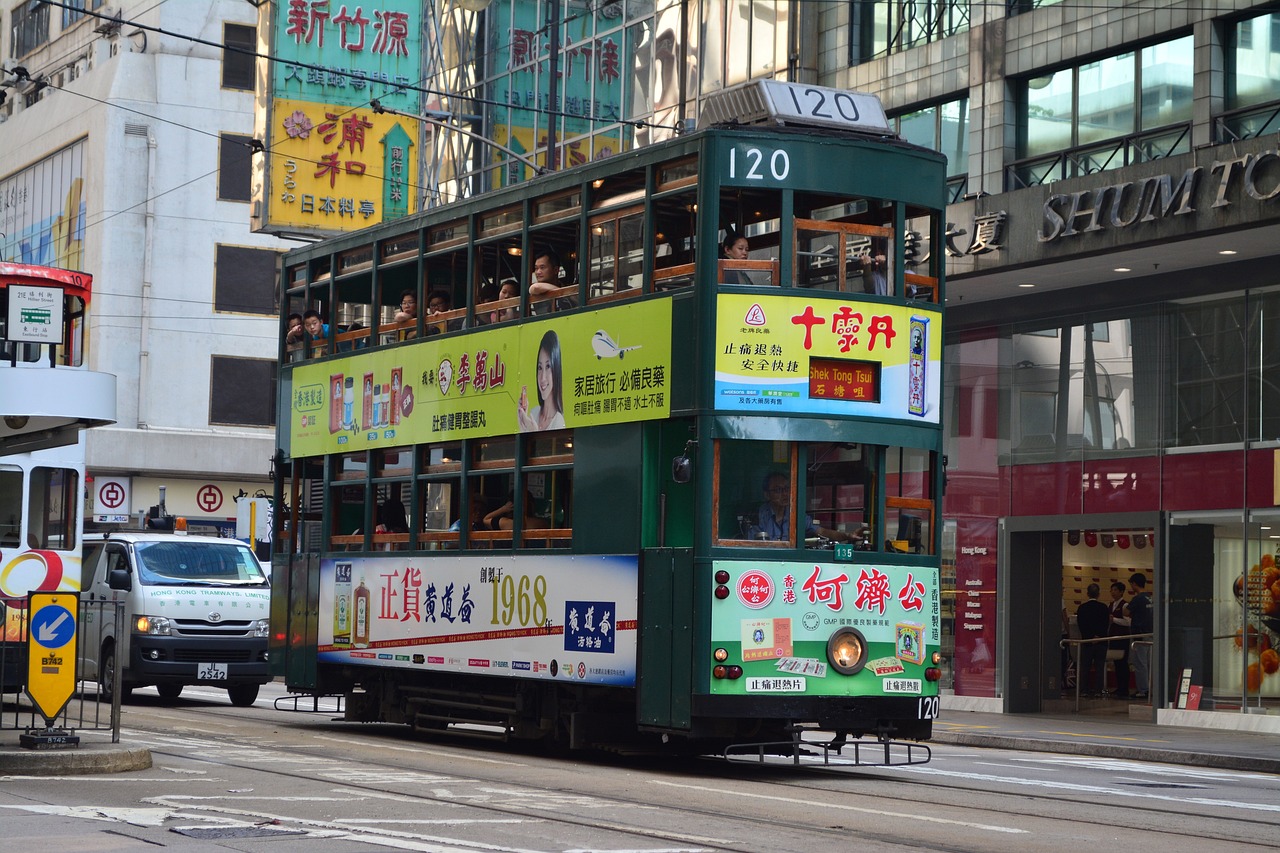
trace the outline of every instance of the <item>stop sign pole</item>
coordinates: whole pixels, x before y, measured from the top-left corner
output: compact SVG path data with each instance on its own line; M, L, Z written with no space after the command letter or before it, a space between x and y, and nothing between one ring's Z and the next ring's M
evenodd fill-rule
M79 738L65 729L55 729L53 725L74 693L77 656L77 616L79 609L79 592L31 592L28 597L27 672L26 693L45 720L46 727L43 731L31 730L20 736L20 744L27 748L57 748L78 746Z

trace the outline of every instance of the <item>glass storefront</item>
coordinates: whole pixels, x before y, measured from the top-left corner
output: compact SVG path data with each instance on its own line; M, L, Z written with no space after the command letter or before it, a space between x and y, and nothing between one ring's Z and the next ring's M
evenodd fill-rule
M1009 650L996 648L999 625L1013 605L995 594L1002 519L1041 520L1044 536L1061 537L1063 606L1070 616L1090 583L1098 583L1107 604L1111 584L1141 570L1147 576L1155 610L1152 666L1158 707L1176 707L1186 669L1200 692L1200 709L1280 713L1280 382L1280 297L1269 288L1166 302L1098 316L1079 314L996 331L958 335L949 345L946 387L949 428L943 522L954 535L953 684L956 695L999 697L1005 682L998 671ZM1164 519L1159 525L1125 529L1115 518ZM1106 689L1118 690L1114 666L1108 665ZM1045 587L1052 590L1051 568L1042 568Z

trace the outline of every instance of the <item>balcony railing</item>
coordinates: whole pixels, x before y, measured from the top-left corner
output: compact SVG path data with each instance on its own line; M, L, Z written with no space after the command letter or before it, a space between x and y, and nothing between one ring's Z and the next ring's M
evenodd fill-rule
M1154 161L1190 151L1191 124L1187 122L1091 144L1071 148L1051 154L1017 161L1006 168L1006 192L1116 169L1138 163Z

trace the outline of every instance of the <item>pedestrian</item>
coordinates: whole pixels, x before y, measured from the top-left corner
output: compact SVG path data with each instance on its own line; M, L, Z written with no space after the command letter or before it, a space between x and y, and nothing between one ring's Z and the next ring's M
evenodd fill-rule
M1153 613L1151 597L1146 591L1146 577L1142 572L1132 574L1129 580L1129 590L1131 597L1126 612L1130 620L1130 633L1147 636L1136 637L1130 644L1130 657L1134 669L1136 694L1135 699L1147 699L1150 694L1153 621Z
M1129 641L1125 639L1113 639L1109 644L1108 659L1114 662L1115 678L1115 690L1113 695L1118 698L1128 698L1130 679L1129 654ZM1110 591L1112 602L1109 609L1111 618L1108 634L1113 637L1125 636L1130 633L1130 619L1124 614L1127 603L1124 597L1126 590L1125 583L1117 580L1111 584Z
M1090 583L1087 588L1088 599L1077 608L1077 625L1081 641L1096 640L1107 636L1110 623L1110 612L1108 607L1099 600L1100 586L1096 583ZM1080 646L1078 678L1083 681L1084 695L1091 697L1101 696L1105 681L1105 671L1107 642L1082 642Z

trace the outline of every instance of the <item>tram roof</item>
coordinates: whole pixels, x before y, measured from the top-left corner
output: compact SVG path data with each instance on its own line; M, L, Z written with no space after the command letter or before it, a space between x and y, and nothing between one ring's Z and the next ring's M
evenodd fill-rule
M716 138L775 140L782 138L803 139L820 143L837 142L874 151L888 148L932 162L945 174L946 156L936 151L908 142L895 135L812 127L725 124L708 127L571 168L545 172L520 183L492 190L444 205L415 212L403 218L376 224L360 230L332 236L291 250L285 256L285 265L291 265L314 256L358 247L386 237L397 236L421 227L427 218L445 220L465 217L477 211L498 209L532 196L550 196L616 174L706 151Z

